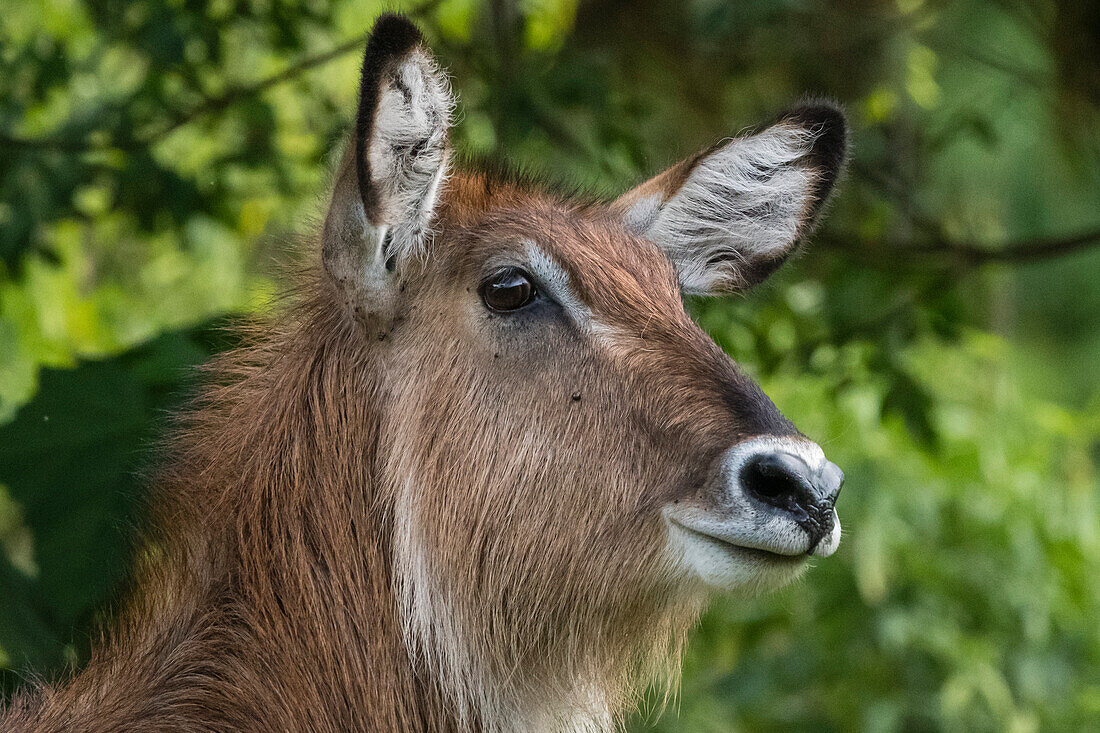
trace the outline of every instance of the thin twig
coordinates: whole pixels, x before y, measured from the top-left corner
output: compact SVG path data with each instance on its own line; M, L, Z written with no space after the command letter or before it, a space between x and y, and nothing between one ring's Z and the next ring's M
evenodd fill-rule
M940 223L920 210L897 182L857 163L852 166L852 172L893 200L913 226L924 235L920 241L893 244L888 247L873 247L895 259L899 255L930 255L949 256L967 265L974 266L990 263L1028 263L1071 254L1100 244L1100 227L1069 235L1035 237L998 246L992 246L952 239L944 235Z
M223 111L240 101L257 95L279 84L292 80L307 71L331 62L359 48L366 42L367 33L340 44L322 53L308 57L270 76L251 84L233 87L218 96L208 97L189 109L173 111L170 122L154 132L125 141L114 139L108 143L97 144L85 141L55 137L29 138L0 133L0 143L30 149L44 149L75 153L92 152L113 149L132 151L154 144L180 128L208 114ZM411 17L421 17L435 9L443 0L427 0L419 6L405 13Z
M884 267L913 266L925 267L931 257L945 264L967 267L976 267L995 263L1012 265L1032 263L1056 258L1087 250L1100 244L1100 227L1094 229L1071 235L1030 238L994 247L970 242L953 240L943 237L935 237L919 241L906 241L874 240L850 235L843 232L823 233L819 241L831 248L845 252L869 263Z
M328 63L357 49L365 43L366 35L345 42L325 52L305 59L273 75L252 84L234 87L215 97L210 97L186 112L178 112L173 120L165 127L136 141L134 146L139 147L152 144L169 135L176 130L202 116L223 110L243 99L253 97L272 87L295 78L306 71Z
M977 265L994 262L1009 263L1021 263L1032 262L1059 257L1087 249L1100 244L1100 228L1064 236L1032 238L994 248L968 243L941 239L924 244L907 246L903 251L919 254L940 254L958 257L968 264Z

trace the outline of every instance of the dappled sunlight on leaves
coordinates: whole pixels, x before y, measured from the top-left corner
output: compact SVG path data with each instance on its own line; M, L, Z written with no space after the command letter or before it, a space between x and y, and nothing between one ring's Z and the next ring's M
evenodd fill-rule
M1097 43L1087 35L1086 3L991 4L966 1L808 4L779 0L664 2L426 0L406 3L450 72L460 103L451 140L463 156L504 160L598 195L613 195L686 155L770 117L807 94L831 96L846 105L853 128L853 162L820 231L774 281L743 297L691 301L693 317L848 474L838 506L845 534L838 553L771 598L716 602L687 650L682 691L658 721L632 721L637 730L1086 730L1100 718L1100 380L1097 193L1100 189ZM6 692L28 668L49 676L86 655L87 634L126 570L142 460L191 378L187 369L228 344L199 325L222 314L266 310L282 287L274 264L308 260L334 158L353 112L363 35L388 1L349 0L333 3L104 3L13 0L0 18L0 667Z

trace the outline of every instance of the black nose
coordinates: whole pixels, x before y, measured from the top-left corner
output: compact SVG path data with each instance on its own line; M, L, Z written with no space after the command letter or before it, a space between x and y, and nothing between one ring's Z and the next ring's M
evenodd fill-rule
M799 456L785 451L766 451L751 456L740 471L740 480L743 488L750 496L787 514L806 530L811 540L810 551L833 530L833 509L844 479L842 469L828 461L816 472Z

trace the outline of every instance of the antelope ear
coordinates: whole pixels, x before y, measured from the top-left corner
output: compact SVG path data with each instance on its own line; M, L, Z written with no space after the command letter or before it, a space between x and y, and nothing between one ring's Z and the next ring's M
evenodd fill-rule
M830 104L816 104L795 109L780 116L777 122L755 134L726 141L677 164L620 197L611 205L629 229L651 240L664 249L677 268L683 291L693 294L715 294L746 289L770 276L810 233L843 166L846 154L846 132L843 114Z
M363 61L358 111L355 126L343 156L322 235L322 258L324 269L346 296L347 304L361 321L378 321L382 329L393 316L399 273L408 259L423 250L429 238L432 215L447 168L448 134L453 101L446 77L435 64L418 29L404 17L386 13L375 22Z

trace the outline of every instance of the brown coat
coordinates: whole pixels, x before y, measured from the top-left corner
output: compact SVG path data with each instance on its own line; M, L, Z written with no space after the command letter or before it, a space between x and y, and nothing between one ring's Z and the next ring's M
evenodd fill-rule
M707 596L713 566L749 590L775 586L795 576L814 547L793 524L778 536L789 545L729 545L719 563L671 541L668 512L728 510L730 450L764 437L808 456L811 445L684 312L681 290L738 289L766 275L794 249L811 227L843 157L843 124L831 107L802 108L756 136L722 144L610 203L579 202L513 179L447 168L447 87L412 25L385 15L367 48L358 121L336 181L332 207L312 263L279 316L252 329L251 344L214 361L202 396L179 421L155 484L154 512L131 595L83 670L61 685L23 691L0 718L3 731L258 731L603 729L614 725L654 679L674 680L679 649ZM504 271L534 282L530 303L508 312L488 308L484 288ZM722 241L709 196L745 231L757 232L755 240ZM749 165L765 170L736 181L737 171ZM692 235L708 247L686 248Z

